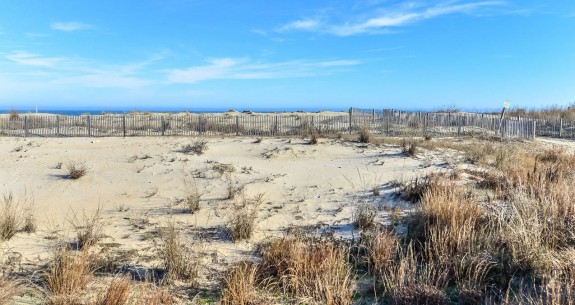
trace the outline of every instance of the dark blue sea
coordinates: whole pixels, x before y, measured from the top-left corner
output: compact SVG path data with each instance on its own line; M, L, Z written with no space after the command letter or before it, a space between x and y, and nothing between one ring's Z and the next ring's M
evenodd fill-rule
M303 111L307 112L328 111L348 111L348 109L335 109L313 108L261 108L239 109L232 109L214 108L210 109L206 108L202 109L198 109L152 108L132 109L118 108L114 109L106 108L102 109L98 108L72 109L44 109L38 108L37 113L46 113L66 115L74 115L89 114L93 115L106 114L121 114L133 112L152 112L175 113L185 112L200 113L221 113L233 110L241 112L244 111L248 111L269 113L280 112L288 112ZM37 109L21 109L15 108L16 111L23 114L28 113L35 113ZM5 113L9 113L12 109L0 109L0 114Z

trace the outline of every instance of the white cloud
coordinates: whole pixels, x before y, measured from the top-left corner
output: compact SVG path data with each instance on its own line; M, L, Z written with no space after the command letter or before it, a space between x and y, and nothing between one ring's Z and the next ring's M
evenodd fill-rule
M91 29L95 27L93 25L79 22L55 22L50 24L51 29L56 30L69 32L74 31Z
M333 72L329 69L354 66L362 63L357 60L308 61L300 60L270 63L252 63L246 59L222 58L208 60L206 65L200 66L196 66L184 69L174 69L166 71L168 74L168 83L185 83L190 84L197 83L202 81L220 79L270 79L296 77L304 77Z
M424 20L457 13L471 14L482 8L504 5L504 2L498 1L487 1L464 3L458 3L458 1L449 1L433 5L424 6L414 3L407 3L391 8L381 8L374 13L368 14L369 18L364 16L352 18L339 23L323 21L319 19L303 19L294 21L284 25L280 26L278 30L282 32L289 31L309 31L326 33L338 36L348 36L364 34L379 34L387 32L392 28L403 26Z
M295 30L312 31L318 29L322 24L321 20L315 19L304 19L300 20L297 20L287 24L280 27L279 31L290 31Z
M6 56L6 59L19 64L32 66L47 67L52 67L63 60L62 58L48 57L44 57L31 53L19 51Z

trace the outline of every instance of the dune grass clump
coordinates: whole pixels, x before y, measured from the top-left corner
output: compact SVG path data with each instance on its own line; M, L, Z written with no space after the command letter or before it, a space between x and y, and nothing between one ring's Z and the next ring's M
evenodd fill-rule
M101 209L97 208L92 214L88 214L84 211L80 216L74 212L73 213L72 217L68 220L71 225L76 233L77 243L77 248L80 249L88 248L96 244L100 239L102 235L103 224L101 222Z
M417 155L419 148L419 143L415 140L412 139L408 140L404 138L402 141L402 152L408 156L413 157Z
M0 208L0 240L9 240L17 234L21 221L21 217L18 205L15 201L12 194L4 195L2 205Z
M353 219L353 223L355 227L361 230L366 230L370 229L375 228L377 224L376 220L377 212L376 208L372 205L368 203L361 203L357 205L352 217Z
M196 140L189 144L183 145L181 149L181 152L188 154L192 154L201 155L206 151L208 150L207 141L201 140Z
M194 283L198 274L198 264L197 260L193 258L190 248L181 240L180 233L173 222L169 222L168 224L161 233L161 242L160 253L166 273L165 279L169 282L176 280L185 280Z
M234 242L249 239L252 237L256 225L256 221L260 206L263 202L264 198L264 194L258 194L252 198L243 197L241 201L234 203L233 211L230 217L227 230L231 238Z
M85 164L77 163L71 162L73 163L69 163L67 167L68 171L68 175L69 179L76 180L86 175L87 173L87 168Z
M262 260L261 267L269 277L278 283L279 289L297 298L310 299L320 304L336 305L351 304L355 283L351 265L349 261L349 248L334 241L292 236L288 236L270 242L261 249Z
M99 296L97 301L95 305L124 305L128 304L130 296L131 288L131 283L129 277L115 277L110 283L107 288L105 293Z
M184 199L184 203L188 211L193 214L200 210L200 199L201 195L198 189L197 183L193 177L191 181L184 178L184 183L186 191L186 195Z
M14 298L21 292L21 288L18 282L4 275L0 275L0 305L7 305L14 304Z
M359 142L364 143L370 143L373 141L373 137L368 127L362 127L359 132Z
M221 301L222 305L242 305L265 304L258 293L258 279L260 271L258 264L246 261L243 261L238 263L228 271L223 280Z
M73 252L65 246L60 248L56 251L50 267L44 277L44 282L47 292L50 304L74 304L82 290L87 286L88 282L92 279L94 271L92 261L92 257L88 251Z

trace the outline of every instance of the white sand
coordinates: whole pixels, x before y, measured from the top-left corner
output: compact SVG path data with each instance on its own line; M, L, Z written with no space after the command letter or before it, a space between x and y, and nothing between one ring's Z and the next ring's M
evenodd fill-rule
M70 229L70 221L74 216L89 215L100 206L106 239L101 240L115 251L133 252L132 264L151 266L159 264L155 257L158 240L156 232L171 219L182 229L183 237L198 245L207 258L222 265L251 256L255 244L270 237L282 235L288 227L318 225L322 228L333 228L335 235L358 235L353 229L351 218L355 205L364 201L379 207L397 205L388 182L421 176L430 171L447 170L443 164L450 153L425 152L416 158L406 157L397 146L372 145L321 138L319 145L310 145L303 139L271 138L255 144L255 138L205 138L209 149L202 155L190 155L180 152L181 146L197 139L178 137L141 137L134 138L0 138L0 193L7 195L11 193L25 206L32 202L39 227L36 233L29 234L21 232L1 246L5 251L22 254L22 267L32 267L47 261L58 240L72 241L75 237ZM224 228L231 213L232 201L227 199L227 180L213 169L214 162L230 164L236 169L231 175L236 189L243 188L243 195L250 198L259 193L265 193L265 201L259 210L255 235L250 241L234 243L226 236ZM185 213L181 200L186 196L185 177L196 182L201 194L201 210L195 214ZM89 168L85 176L77 180L67 179L67 163L82 162ZM376 186L382 190L381 196L373 196L370 191ZM379 221L386 222L387 214L382 210ZM55 168L61 161L62 169Z

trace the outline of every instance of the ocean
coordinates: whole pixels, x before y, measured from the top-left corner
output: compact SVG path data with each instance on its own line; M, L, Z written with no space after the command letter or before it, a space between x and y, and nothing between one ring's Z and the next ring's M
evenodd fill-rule
M65 115L77 115L86 114L97 115L106 113L111 114L121 114L133 112L151 112L174 113L186 112L199 113L223 113L231 110L242 111L248 111L268 113L281 112L290 112L303 111L307 112L328 111L348 111L348 109L336 109L314 108L264 108L242 109L225 109L221 108L205 109L193 109L155 108L133 109L122 108L118 109L93 109L95 108L87 109L44 109L38 108L37 113L45 113ZM36 109L20 109L16 108L15 110L19 113L23 114L30 113L35 113ZM13 109L0 109L0 114L10 113Z

